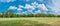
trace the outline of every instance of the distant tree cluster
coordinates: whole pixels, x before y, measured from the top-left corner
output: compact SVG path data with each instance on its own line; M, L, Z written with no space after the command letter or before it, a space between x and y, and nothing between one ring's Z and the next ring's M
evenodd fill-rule
M0 14L0 17L11 17L9 18L16 17L60 17L60 15L48 14L39 14L41 13L33 14L15 14L11 11L13 10L9 10L6 12L2 12L2 14Z

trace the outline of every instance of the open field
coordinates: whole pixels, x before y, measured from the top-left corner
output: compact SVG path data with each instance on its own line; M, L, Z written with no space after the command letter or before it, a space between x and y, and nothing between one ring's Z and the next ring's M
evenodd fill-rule
M34 18L30 17L32 18L0 18L0 26L56 26L60 26L60 18L55 18L57 17L53 18L46 18L48 17L42 18L37 17L39 18ZM40 25L40 24L41 24L42 25ZM44 24L45 24L46 25L44 25Z

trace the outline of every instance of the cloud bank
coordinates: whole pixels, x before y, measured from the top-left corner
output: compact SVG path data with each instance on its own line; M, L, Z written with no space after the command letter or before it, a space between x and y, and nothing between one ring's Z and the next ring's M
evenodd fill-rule
M33 13L33 9L34 11L37 7L38 9L38 10L34 12L37 13L47 13L48 10L44 4L38 4L37 2L33 2L33 4L32 2L30 6L30 4L25 4L25 6L19 5L17 6L19 7L11 6L10 5L9 9L16 9L18 11L23 11L23 7L25 9L27 9L27 12L32 13ZM25 12L21 12L23 13Z

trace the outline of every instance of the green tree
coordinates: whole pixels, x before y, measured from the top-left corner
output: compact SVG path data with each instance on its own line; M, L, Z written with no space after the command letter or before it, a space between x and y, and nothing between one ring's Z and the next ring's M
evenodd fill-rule
M2 17L5 17L6 16L6 12L2 12Z
M11 17L13 14L13 10L11 9L6 12L7 17Z

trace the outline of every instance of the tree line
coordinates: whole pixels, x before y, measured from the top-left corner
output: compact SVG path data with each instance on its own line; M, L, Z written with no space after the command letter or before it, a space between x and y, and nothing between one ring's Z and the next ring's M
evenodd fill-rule
M13 10L9 10L6 12L2 12L2 14L0 14L0 17L60 17L60 15L48 14L39 14L41 13L33 14L15 14L11 11Z

